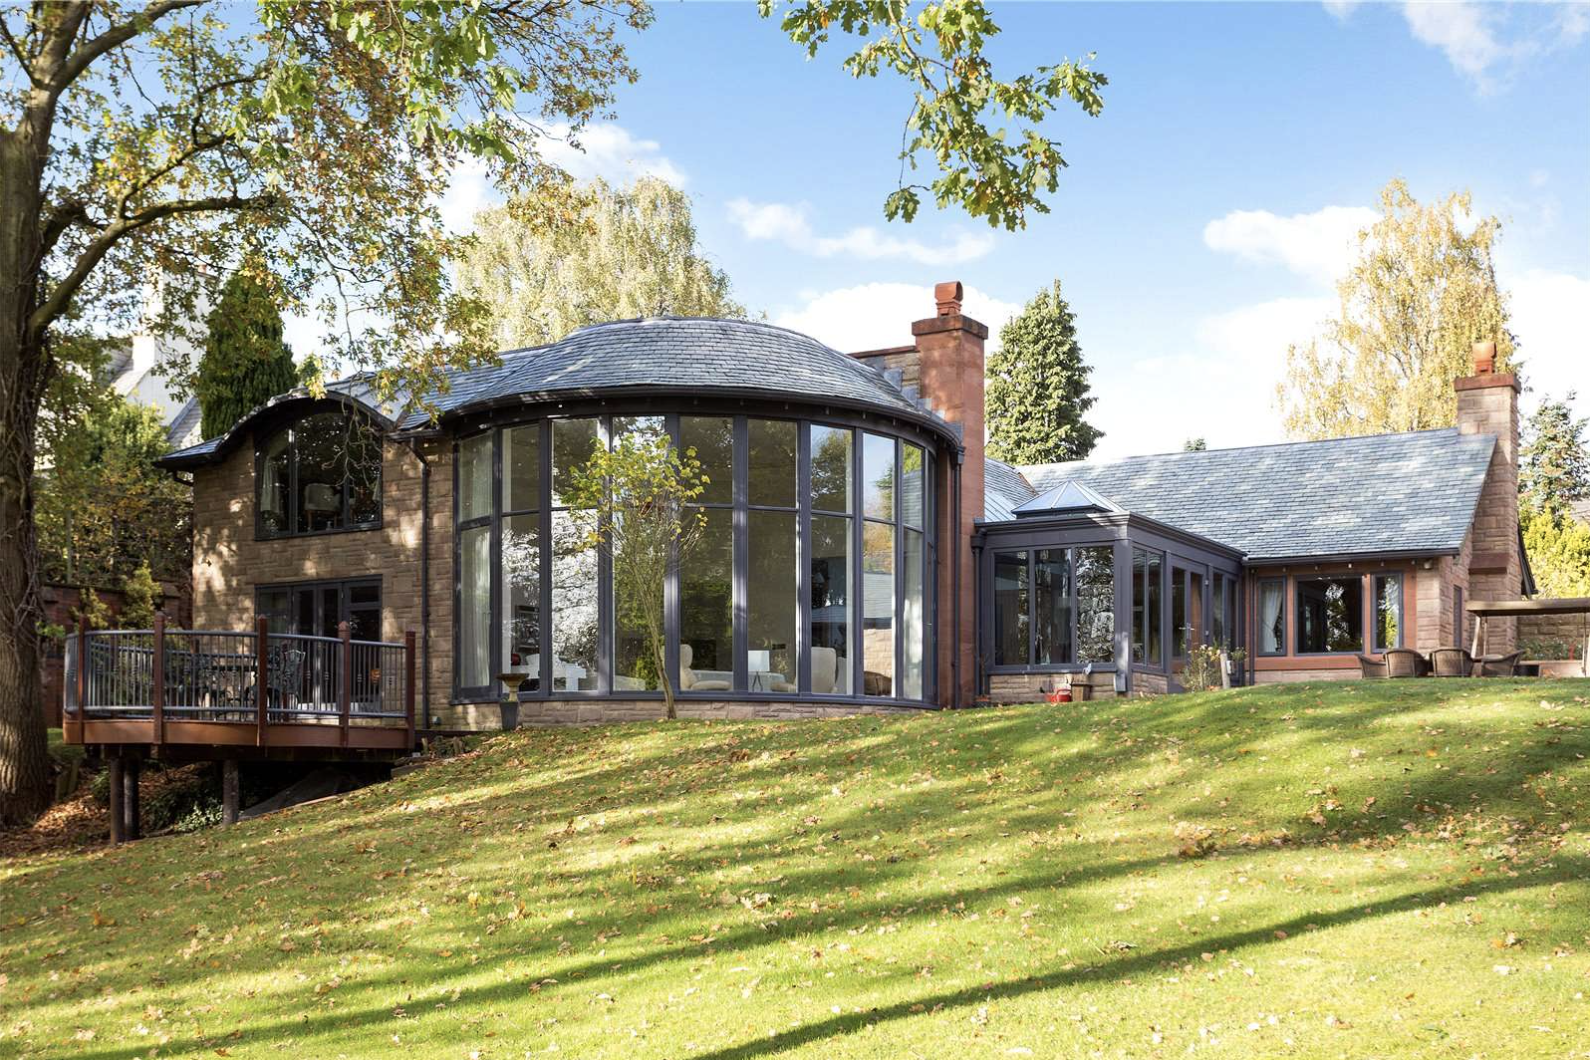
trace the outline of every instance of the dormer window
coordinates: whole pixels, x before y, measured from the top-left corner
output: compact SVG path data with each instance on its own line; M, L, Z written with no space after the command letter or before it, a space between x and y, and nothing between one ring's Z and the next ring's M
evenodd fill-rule
M267 438L259 450L257 481L258 533L261 538L292 536L377 527L381 521L381 438L364 419L338 411L329 411L304 417Z

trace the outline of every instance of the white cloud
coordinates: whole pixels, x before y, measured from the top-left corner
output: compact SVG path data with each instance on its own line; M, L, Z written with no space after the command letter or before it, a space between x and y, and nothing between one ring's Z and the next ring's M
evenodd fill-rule
M964 263L983 257L993 249L994 239L990 233L957 233L951 241L935 246L913 239L899 239L870 226L855 227L838 236L819 236L814 229L807 204L755 203L743 197L729 202L729 217L749 240L780 242L794 250L819 257L847 255L865 260L902 259L925 265L944 265Z
M1501 277L1502 287L1511 293L1510 326L1517 339L1525 383L1532 389L1530 404L1537 404L1544 396L1559 400L1571 389L1578 391L1577 407L1583 414L1590 410L1590 277L1530 268L1512 278Z
M1211 249L1259 263L1278 263L1310 279L1329 283L1341 278L1357 255L1356 234L1376 221L1378 213L1366 207L1329 206L1312 213L1280 216L1265 210L1237 210L1206 224L1203 235L1205 244Z
M1339 20L1346 21L1359 5L1360 0L1323 0L1323 6L1328 13Z
M1472 0L1407 0L1401 9L1414 39L1441 50L1455 69L1473 79L1481 92L1496 90L1531 57L1572 46L1590 32L1590 10L1577 3L1511 6L1478 3Z
M688 183L688 175L663 153L659 141L637 138L615 122L589 125L575 137L578 147L570 141L567 126L555 126L549 130L553 137L542 144L543 156L579 179L598 177L617 183L628 183L641 176L655 176L681 188Z
M1478 79L1493 65L1510 56L1514 49L1500 41L1492 29L1490 14L1478 5L1464 0L1437 3L1409 0L1403 7L1404 17L1415 39L1425 44L1441 49L1456 70Z
M834 348L848 352L912 344L910 323L934 315L933 289L926 285L880 282L821 292L806 292L802 305L774 314L773 323L809 334ZM969 286L964 291L963 310L966 315L989 326L989 349L997 348L998 329L1022 308L1019 304L1003 301Z

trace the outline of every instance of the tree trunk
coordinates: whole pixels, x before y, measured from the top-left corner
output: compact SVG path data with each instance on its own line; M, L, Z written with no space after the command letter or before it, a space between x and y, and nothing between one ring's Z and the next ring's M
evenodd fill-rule
M677 718L675 699L672 677L669 673L666 664L666 653L659 643L654 643L654 653L660 681L665 700L665 716L671 720ZM662 637L656 638L660 642Z
M34 156L24 139L0 130L0 399L0 824L28 823L47 807L51 791L40 679L38 629L42 616L37 578L37 554L32 493L37 418L45 380L44 338L29 328L29 317L37 305L39 266L39 175L43 158Z

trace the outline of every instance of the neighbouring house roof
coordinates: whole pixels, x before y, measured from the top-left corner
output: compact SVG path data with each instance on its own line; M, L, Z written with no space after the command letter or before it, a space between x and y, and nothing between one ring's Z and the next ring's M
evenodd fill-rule
M1471 524L1495 444L1493 435L1461 435L1453 429L1135 457L1099 463L1073 462L1021 468L1021 474L1040 493L1069 480L1089 488L1131 512L1241 550L1252 563L1351 555L1457 553Z
M1004 521L1015 517L1015 508L1031 499L1036 494L1016 467L988 456L985 460L984 483L984 500L985 518L990 521Z
M443 421L473 412L542 401L602 396L673 393L803 400L817 404L890 413L955 439L955 431L892 377L801 333L759 322L710 318L658 317L596 324L577 330L556 343L503 353L500 364L452 372L444 389L389 417L400 431L421 430L431 423L430 408ZM167 463L183 467L220 454L257 412L222 437L167 455Z

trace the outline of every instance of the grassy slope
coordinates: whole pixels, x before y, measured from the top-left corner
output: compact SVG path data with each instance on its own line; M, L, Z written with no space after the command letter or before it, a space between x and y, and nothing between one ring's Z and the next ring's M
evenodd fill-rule
M553 1051L583 1057L913 1056L1244 1055L1573 1056L1590 1047L1590 682L1426 681L1260 689L1151 700L793 724L649 724L594 731L521 733L488 741L480 752L338 800L234 828L67 858L0 865L0 1054L108 1058L152 1055L516 1057Z

